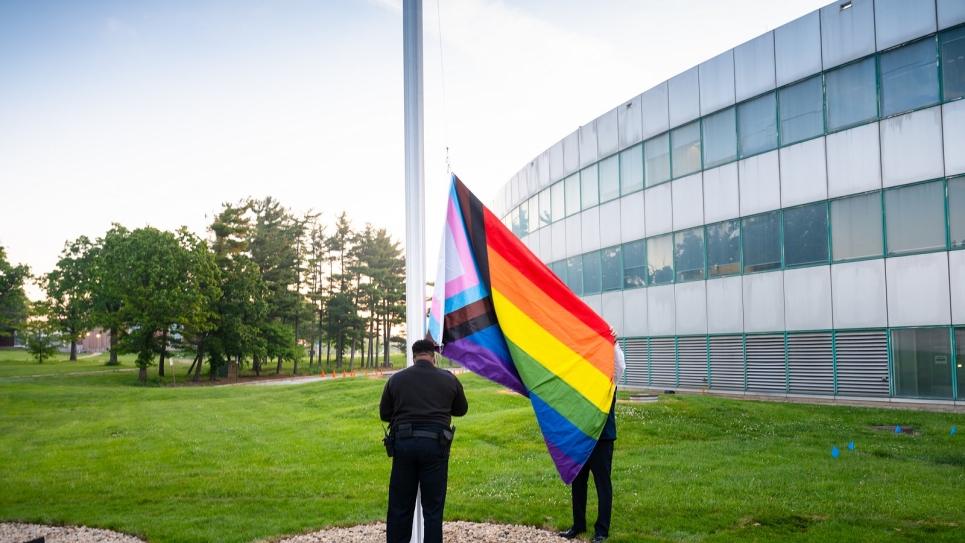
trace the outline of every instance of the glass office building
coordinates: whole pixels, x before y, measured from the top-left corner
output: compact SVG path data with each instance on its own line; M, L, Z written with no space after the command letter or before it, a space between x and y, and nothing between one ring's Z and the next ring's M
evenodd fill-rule
M635 387L706 390L732 394L856 398L889 401L965 402L965 181L965 3L960 0L847 0L835 2L691 68L601 115L533 159L499 191L492 209L567 285L614 326L626 348L628 368L622 382Z

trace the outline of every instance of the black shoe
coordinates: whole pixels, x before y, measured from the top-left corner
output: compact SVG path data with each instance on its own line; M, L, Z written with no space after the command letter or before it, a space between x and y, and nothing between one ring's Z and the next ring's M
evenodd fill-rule
M585 530L577 530L573 527L570 527L568 530L558 533L558 536L569 540L573 539L577 536L585 532Z
M596 535L592 540L591 539L592 543L601 543L605 541L606 541L607 537L602 535Z

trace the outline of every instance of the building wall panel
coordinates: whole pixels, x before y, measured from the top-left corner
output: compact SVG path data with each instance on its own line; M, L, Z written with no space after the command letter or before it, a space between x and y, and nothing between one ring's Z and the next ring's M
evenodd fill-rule
M646 140L669 129L669 113L668 82L665 81L642 94L642 139Z
M936 12L935 0L875 0L874 4L877 50L883 50L935 32L936 28Z
M736 87L736 100L740 102L775 88L774 32L768 32L736 47L734 51L734 60Z
M642 141L643 128L642 123L642 95L639 95L617 108L619 147L620 150L630 147Z
M949 28L965 22L965 3L961 0L937 0L937 16L939 29Z
M781 197L782 207L790 207L798 205L827 199L827 170L825 154L825 138L817 138L780 149L779 155L781 184Z
M727 51L699 65L698 69L700 93L700 115L706 115L735 103L734 59L732 50Z
M601 295L602 305L602 310L601 315L608 324L612 327L619 337L625 337L624 318L623 293L618 291L613 292L606 292Z
M651 287L647 289L648 293L647 298L647 309L649 329L649 336L670 336L675 335L675 311L674 284L655 287Z
M833 328L832 319L832 302L830 266L815 266L806 268L785 270L784 275L785 318L786 330L791 331L824 330Z
M695 335L707 333L707 319L706 286L705 280L675 284L675 309L676 331L677 335Z
M740 210L742 217L781 208L780 184L779 154L777 150L745 159L738 162L739 187L740 195Z
M584 168L598 161L597 147L598 143L596 119L585 125L581 126L578 131L579 137L579 167Z
M833 322L836 329L873 328L888 326L886 295L885 268L884 260L878 259L863 261L831 265Z
M965 324L965 251L953 251L948 253L950 282L950 289L952 313L952 323L959 325Z
M822 71L820 15L818 10L806 15L777 28L774 32L776 75L776 85L782 86Z
M734 218L740 216L740 199L737 163L732 163L703 172L704 198L704 217L707 224Z
M865 56L874 53L876 48L875 39L874 6L872 0L839 0L820 9L822 41L822 56L824 69L828 69Z
M605 203L599 206L600 242L600 247L610 247L621 243L621 202L617 200Z
M684 124L695 119L700 116L698 73L698 67L696 66L668 80L669 104L669 122L671 128Z
M703 191L702 174L698 173L681 179L676 180L671 183L672 191L673 229L678 230L704 224L703 209Z
M666 183L645 190L644 200L645 208L646 231L648 237L662 234L671 231L673 227L672 190L670 183Z
M582 253L598 250L601 246L600 209L600 207L593 207L581 213L582 237Z
M561 140L552 146L549 150L549 168L550 174L549 185L565 177L566 173L564 154L564 140Z
M826 141L828 187L829 197L834 198L874 190L881 188L881 167L879 129L877 122L848 130L828 135Z
M620 204L620 229L621 241L625 243L631 241L644 238L646 234L645 227L645 216L644 191L640 191L635 193L625 196L619 200Z
M551 239L552 247L551 255L552 257L551 261L557 261L567 258L566 226L564 221L559 221L550 226L552 233Z
M943 105L942 108L943 134L945 169L945 174L949 176L965 173L965 99Z
M545 227L539 230L540 241L539 245L540 251L538 254L541 260L545 263L547 263L555 261L553 251L554 246L552 242L552 237L553 227Z
M760 332L783 331L785 327L784 314L783 271L743 275L743 297L744 331L748 333Z
M597 148L596 152L598 159L602 159L615 153L619 150L619 131L617 114L619 107L613 109L597 118L595 122L597 134Z
M649 335L648 316L648 289L635 289L623 291L624 332L626 337L640 337Z
M951 317L948 257L946 252L941 252L886 259L887 294L888 306L888 320L891 327L935 325L949 325Z
M563 175L561 178L569 175L579 170L581 166L580 153L580 131L579 129L564 138L563 143Z
M888 187L941 177L944 175L944 162L942 140L942 123L941 106L925 109L883 120L880 124L883 186Z
M580 213L566 218L562 221L565 226L565 245L567 258L580 255L584 252L582 246L582 218Z
M713 334L719 334L742 333L744 329L743 318L743 282L741 276L737 276L710 280L706 282L708 333Z

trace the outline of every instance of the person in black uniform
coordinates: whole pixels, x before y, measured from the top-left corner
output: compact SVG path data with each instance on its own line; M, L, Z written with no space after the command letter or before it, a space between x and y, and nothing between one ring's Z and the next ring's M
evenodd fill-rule
M616 396L614 392L613 401L605 424L598 441L590 456L571 485L573 524L569 529L557 535L566 539L572 539L586 531L586 507L589 476L592 472L598 497L598 513L595 525L595 535L591 542L597 543L604 542L609 535L613 498L613 489L611 479L612 463L616 431L615 416ZM621 349L615 348L614 383L623 376L626 366L624 356Z
M424 543L442 543L442 521L447 485L449 447L454 429L450 429L451 416L464 416L469 408L461 382L448 371L435 368L435 344L428 340L418 340L412 346L414 365L391 376L385 386L380 404L380 415L382 420L390 423L394 454L390 479L386 534L388 543L406 543L410 542L417 491L421 488L421 501L424 518Z

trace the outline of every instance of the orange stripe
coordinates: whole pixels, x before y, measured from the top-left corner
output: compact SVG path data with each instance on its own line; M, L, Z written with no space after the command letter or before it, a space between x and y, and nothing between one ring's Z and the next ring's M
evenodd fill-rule
M538 289L557 301L562 310L572 314L578 319L594 330L602 337L612 344L614 338L610 331L610 326L578 297L544 264L486 208L485 213L486 239L489 254L497 253L518 273L529 280Z
M497 252L489 251L490 278L493 290L497 291L534 322L596 368L610 380L613 376L613 351L612 342L604 338L595 330L566 309L512 266ZM540 353L527 352L532 358L540 359Z

